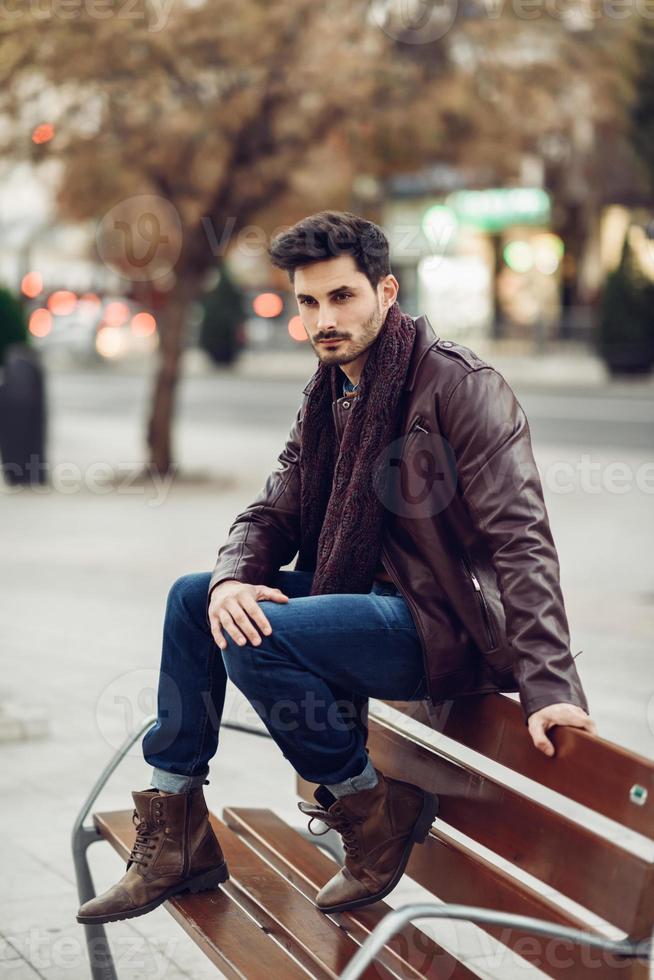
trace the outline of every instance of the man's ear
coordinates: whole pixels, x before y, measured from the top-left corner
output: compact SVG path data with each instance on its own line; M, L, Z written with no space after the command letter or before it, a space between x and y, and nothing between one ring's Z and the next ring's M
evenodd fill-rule
M396 278L390 274L381 280L379 285L381 290L381 305L385 312L391 307L396 300L399 290L399 284Z

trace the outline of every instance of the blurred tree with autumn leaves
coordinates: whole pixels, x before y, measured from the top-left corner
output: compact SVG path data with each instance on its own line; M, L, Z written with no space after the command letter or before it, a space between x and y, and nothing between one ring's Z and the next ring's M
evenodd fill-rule
M567 165L579 168L582 181L592 179L595 143L578 143L579 113L591 115L596 129L620 130L629 94L612 44L623 43L628 27L600 22L580 38L563 20L545 16L534 22L508 9L451 1L452 22L435 31L406 30L405 4L363 0L244 0L228 5L215 0L51 0L50 13L18 7L0 21L0 110L12 125L0 139L0 155L14 159L23 154L58 162L58 208L65 219L97 221L99 255L137 288L159 291L159 361L147 430L150 468L164 474L174 466L173 417L187 310L238 234L255 222L266 234L318 208L351 206L353 180L359 173L384 178L438 161L485 170L494 182L516 180L525 154L543 155L546 141L564 150L552 156L551 178L565 183ZM55 136L36 148L29 138L35 124L52 123Z

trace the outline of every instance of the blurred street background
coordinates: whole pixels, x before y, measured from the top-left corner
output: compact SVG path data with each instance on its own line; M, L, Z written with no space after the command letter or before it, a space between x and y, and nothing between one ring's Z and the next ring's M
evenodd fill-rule
M76 812L104 764L137 722L154 711L163 613L169 585L181 574L209 569L234 517L257 493L275 462L316 362L284 277L267 263L266 248L274 232L321 208L349 209L380 223L389 236L403 310L428 315L437 335L468 345L507 377L527 413L556 543L576 660L600 734L652 759L654 755L654 517L654 14L644 1L570 0L566 3L476 0L287 1L139 0L129 5L92 0L44 0L0 9L0 541L0 639L3 669L0 679L0 978L64 980L89 977L68 842ZM214 812L228 805L270 806L297 825L292 772L272 744L226 732L205 794ZM215 976L215 970L162 909L109 929L122 980ZM101 800L102 809L131 808L130 791L147 787L150 776L137 746L113 777ZM483 977L489 949L478 929L444 925L439 937ZM90 852L98 890L116 881L122 863L102 844ZM227 717L255 724L248 706L230 690ZM522 962L506 954L502 977L523 977Z

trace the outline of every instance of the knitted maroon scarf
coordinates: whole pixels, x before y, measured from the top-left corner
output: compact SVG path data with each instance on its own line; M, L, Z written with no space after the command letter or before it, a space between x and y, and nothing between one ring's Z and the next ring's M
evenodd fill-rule
M379 455L396 437L398 403L408 368L416 333L414 321L394 303L375 342L370 349L339 446L332 411L332 403L341 396L342 375L338 367L320 364L307 400L302 426L300 457L301 503L301 543L297 568L315 569L311 594L342 593L368 593L371 589L380 554L385 509L374 486L375 464Z

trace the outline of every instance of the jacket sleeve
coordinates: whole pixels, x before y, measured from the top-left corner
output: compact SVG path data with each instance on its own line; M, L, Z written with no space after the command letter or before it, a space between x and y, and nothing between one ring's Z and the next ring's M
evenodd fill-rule
M443 412L443 434L450 444L456 458L458 487L475 527L488 544L494 565L506 619L507 639L515 654L515 673L525 719L538 709L559 701L589 709L570 649L569 628L560 584L558 555L552 537L539 474L534 458L527 418L509 385L497 371L487 366L467 374L453 388Z
M282 566L289 563L298 551L300 538L300 486L299 463L301 428L306 397L299 409L285 445L278 458L278 465L268 477L262 489L252 503L234 519L225 542L219 550L216 564L210 580L208 599L214 587L224 580L232 579L251 584L270 584L271 577Z

